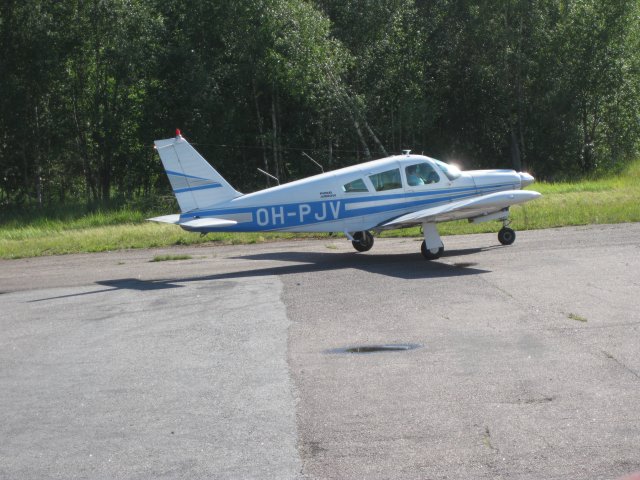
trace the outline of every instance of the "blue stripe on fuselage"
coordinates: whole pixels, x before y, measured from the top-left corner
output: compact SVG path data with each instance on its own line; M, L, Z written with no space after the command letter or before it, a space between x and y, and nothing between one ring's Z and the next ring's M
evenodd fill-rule
M185 213L181 215L181 221L203 217L231 218L235 215L251 214L251 221L240 222L233 226L205 229L209 231L236 231L240 232L280 230L312 225L388 212L390 218L422 208L435 206L466 198L470 198L515 187L512 183L487 185L479 187L465 187L383 195L369 195L365 197L349 198L338 198L330 200L232 208L216 208ZM397 199L397 203L358 208L352 208L360 203L372 202ZM347 204L353 207L346 210Z

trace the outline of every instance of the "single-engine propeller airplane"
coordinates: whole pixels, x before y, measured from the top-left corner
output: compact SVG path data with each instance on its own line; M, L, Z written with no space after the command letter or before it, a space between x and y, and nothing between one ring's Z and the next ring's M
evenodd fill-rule
M437 259L443 254L444 247L437 229L436 223L466 218L473 223L495 220L504 222L497 238L502 245L511 245L515 239L515 232L509 226L509 206L539 198L540 192L520 190L534 182L532 175L511 170L485 170L461 171L456 167L423 155L414 155L409 152L340 169L247 194L236 191L177 131L174 139L155 140L155 144L180 207L181 213L151 218L152 221L176 224L188 231L205 233L212 232L286 231L291 232L343 232L358 252L370 251L374 242L373 232L421 225L424 235L420 251L427 260Z

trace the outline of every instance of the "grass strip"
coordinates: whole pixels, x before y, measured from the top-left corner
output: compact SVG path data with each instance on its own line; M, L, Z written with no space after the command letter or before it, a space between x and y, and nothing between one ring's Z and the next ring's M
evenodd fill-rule
M107 251L123 249L164 247L175 245L191 245L212 242L223 244L250 244L282 239L305 238L326 238L327 234L297 234L277 232L271 233L213 233L205 236L186 232L174 225L160 224L144 221L149 214L126 208L104 212L100 211L76 217L72 213L50 217L21 218L17 214L0 224L0 258L8 259L49 255ZM631 222L640 222L640 161L636 161L622 174L610 178L574 182L552 183L539 182L529 188L541 192L543 197L532 202L512 208L512 228L522 230L593 224L609 224ZM498 222L472 224L464 220L439 224L440 235L496 232L502 225ZM420 236L420 227L383 232L382 237Z
M160 262L169 261L186 260L194 258L190 255L182 254L171 255L173 254L167 254L165 255L157 255L150 261L153 262Z

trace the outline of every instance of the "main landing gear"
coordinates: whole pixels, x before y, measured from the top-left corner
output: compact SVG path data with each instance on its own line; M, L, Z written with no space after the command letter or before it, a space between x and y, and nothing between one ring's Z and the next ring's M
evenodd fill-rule
M425 241L422 241L421 246L421 252L425 259L429 260L433 260L437 259L441 256L444 251L444 246L432 248L433 249L428 249Z
M444 251L444 246L440 237L435 223L423 223L422 227L424 239L421 245L421 252L425 259L430 260L434 260L440 258Z
M374 243L374 238L372 234L368 231L360 231L354 233L352 243L353 247L359 252L364 252L369 251L372 247Z

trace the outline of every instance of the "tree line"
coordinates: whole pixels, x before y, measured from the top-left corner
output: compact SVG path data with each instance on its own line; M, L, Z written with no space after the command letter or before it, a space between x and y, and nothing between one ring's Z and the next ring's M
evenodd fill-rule
M506 167L527 170L547 179L594 174L620 168L637 156L640 143L640 3L635 0L226 0L186 2L171 0L4 0L0 5L0 203L4 208L24 204L55 204L73 199L90 202L155 195L168 191L168 183L151 145L154 139L172 136L176 127L241 191L263 188L268 180L255 171L259 167L285 181L320 172L305 156L310 155L327 170L410 149L469 168Z

